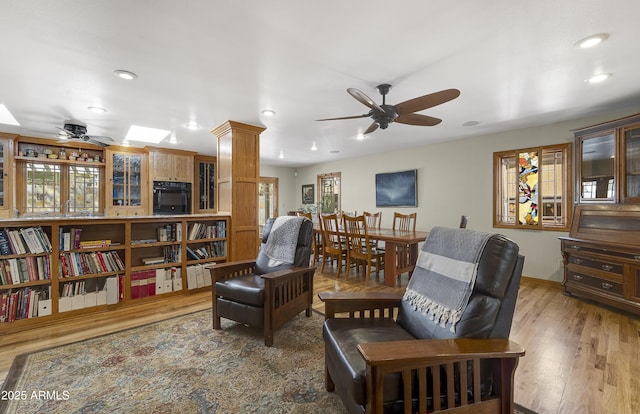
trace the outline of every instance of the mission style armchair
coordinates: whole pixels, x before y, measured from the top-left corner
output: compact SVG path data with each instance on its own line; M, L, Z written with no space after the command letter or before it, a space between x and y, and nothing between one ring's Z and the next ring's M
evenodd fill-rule
M445 328L415 307L403 293L373 292L323 292L318 295L325 304L325 321L324 325L326 390L338 393L349 413L425 413L429 412L472 413L513 413L513 380L519 357L524 355L524 349L508 339L516 301L524 259L518 252L518 245L500 235L491 235L484 247L477 263L477 276L467 303L453 333L448 323ZM452 229L453 232L469 232L473 230ZM406 289L412 286L413 278L420 277L416 272Z
M253 327L263 327L265 346L273 346L274 331L304 310L307 317L311 317L313 298L313 279L315 268L309 266L314 223L304 218L294 218L298 220L303 220L299 230L293 263L273 264L265 253L265 246L270 235L275 219L271 218L265 223L261 246L257 259L218 264L209 267L212 279L212 301L213 329L221 329L220 317L224 317Z

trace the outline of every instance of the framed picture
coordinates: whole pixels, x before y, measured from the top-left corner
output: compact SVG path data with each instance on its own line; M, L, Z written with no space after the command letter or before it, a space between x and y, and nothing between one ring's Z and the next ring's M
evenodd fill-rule
M314 204L314 184L309 184L307 185L302 185L302 204Z
M417 169L413 170L376 174L375 178L376 192L376 207L417 207Z

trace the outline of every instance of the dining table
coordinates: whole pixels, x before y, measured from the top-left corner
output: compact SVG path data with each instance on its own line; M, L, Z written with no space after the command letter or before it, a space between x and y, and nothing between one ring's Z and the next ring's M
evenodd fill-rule
M383 242L385 243L384 270L384 282L386 286L395 287L398 276L406 272L412 272L415 267L418 255L418 245L426 240L429 233L428 231L401 230L381 228L370 228L367 229L370 240ZM397 251L404 251L407 250L407 260L397 256ZM314 232L320 236L320 227L314 225Z

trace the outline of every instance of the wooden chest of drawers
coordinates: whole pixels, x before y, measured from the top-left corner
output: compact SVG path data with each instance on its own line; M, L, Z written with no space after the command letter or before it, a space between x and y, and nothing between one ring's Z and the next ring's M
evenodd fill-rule
M580 205L575 208L570 236L560 238L564 267L564 289L569 294L585 297L636 314L640 314L640 206L620 205Z

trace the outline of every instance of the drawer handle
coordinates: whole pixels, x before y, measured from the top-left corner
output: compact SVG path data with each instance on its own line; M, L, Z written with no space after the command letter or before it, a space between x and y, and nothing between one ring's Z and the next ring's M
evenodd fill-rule
M614 267L610 265L602 265L601 268L606 271L609 271L613 270Z
M634 258L635 260L640 261L640 255L635 255Z
M602 286L602 288L608 290L612 288L613 286L613 285L609 283L604 283L603 281Z
M576 264L580 264L584 261L583 260L579 258L576 258L572 261Z
M577 281L581 281L585 278L583 276L577 275L573 275L573 279Z
M576 250L580 250L580 246L575 245L571 245L570 248Z

